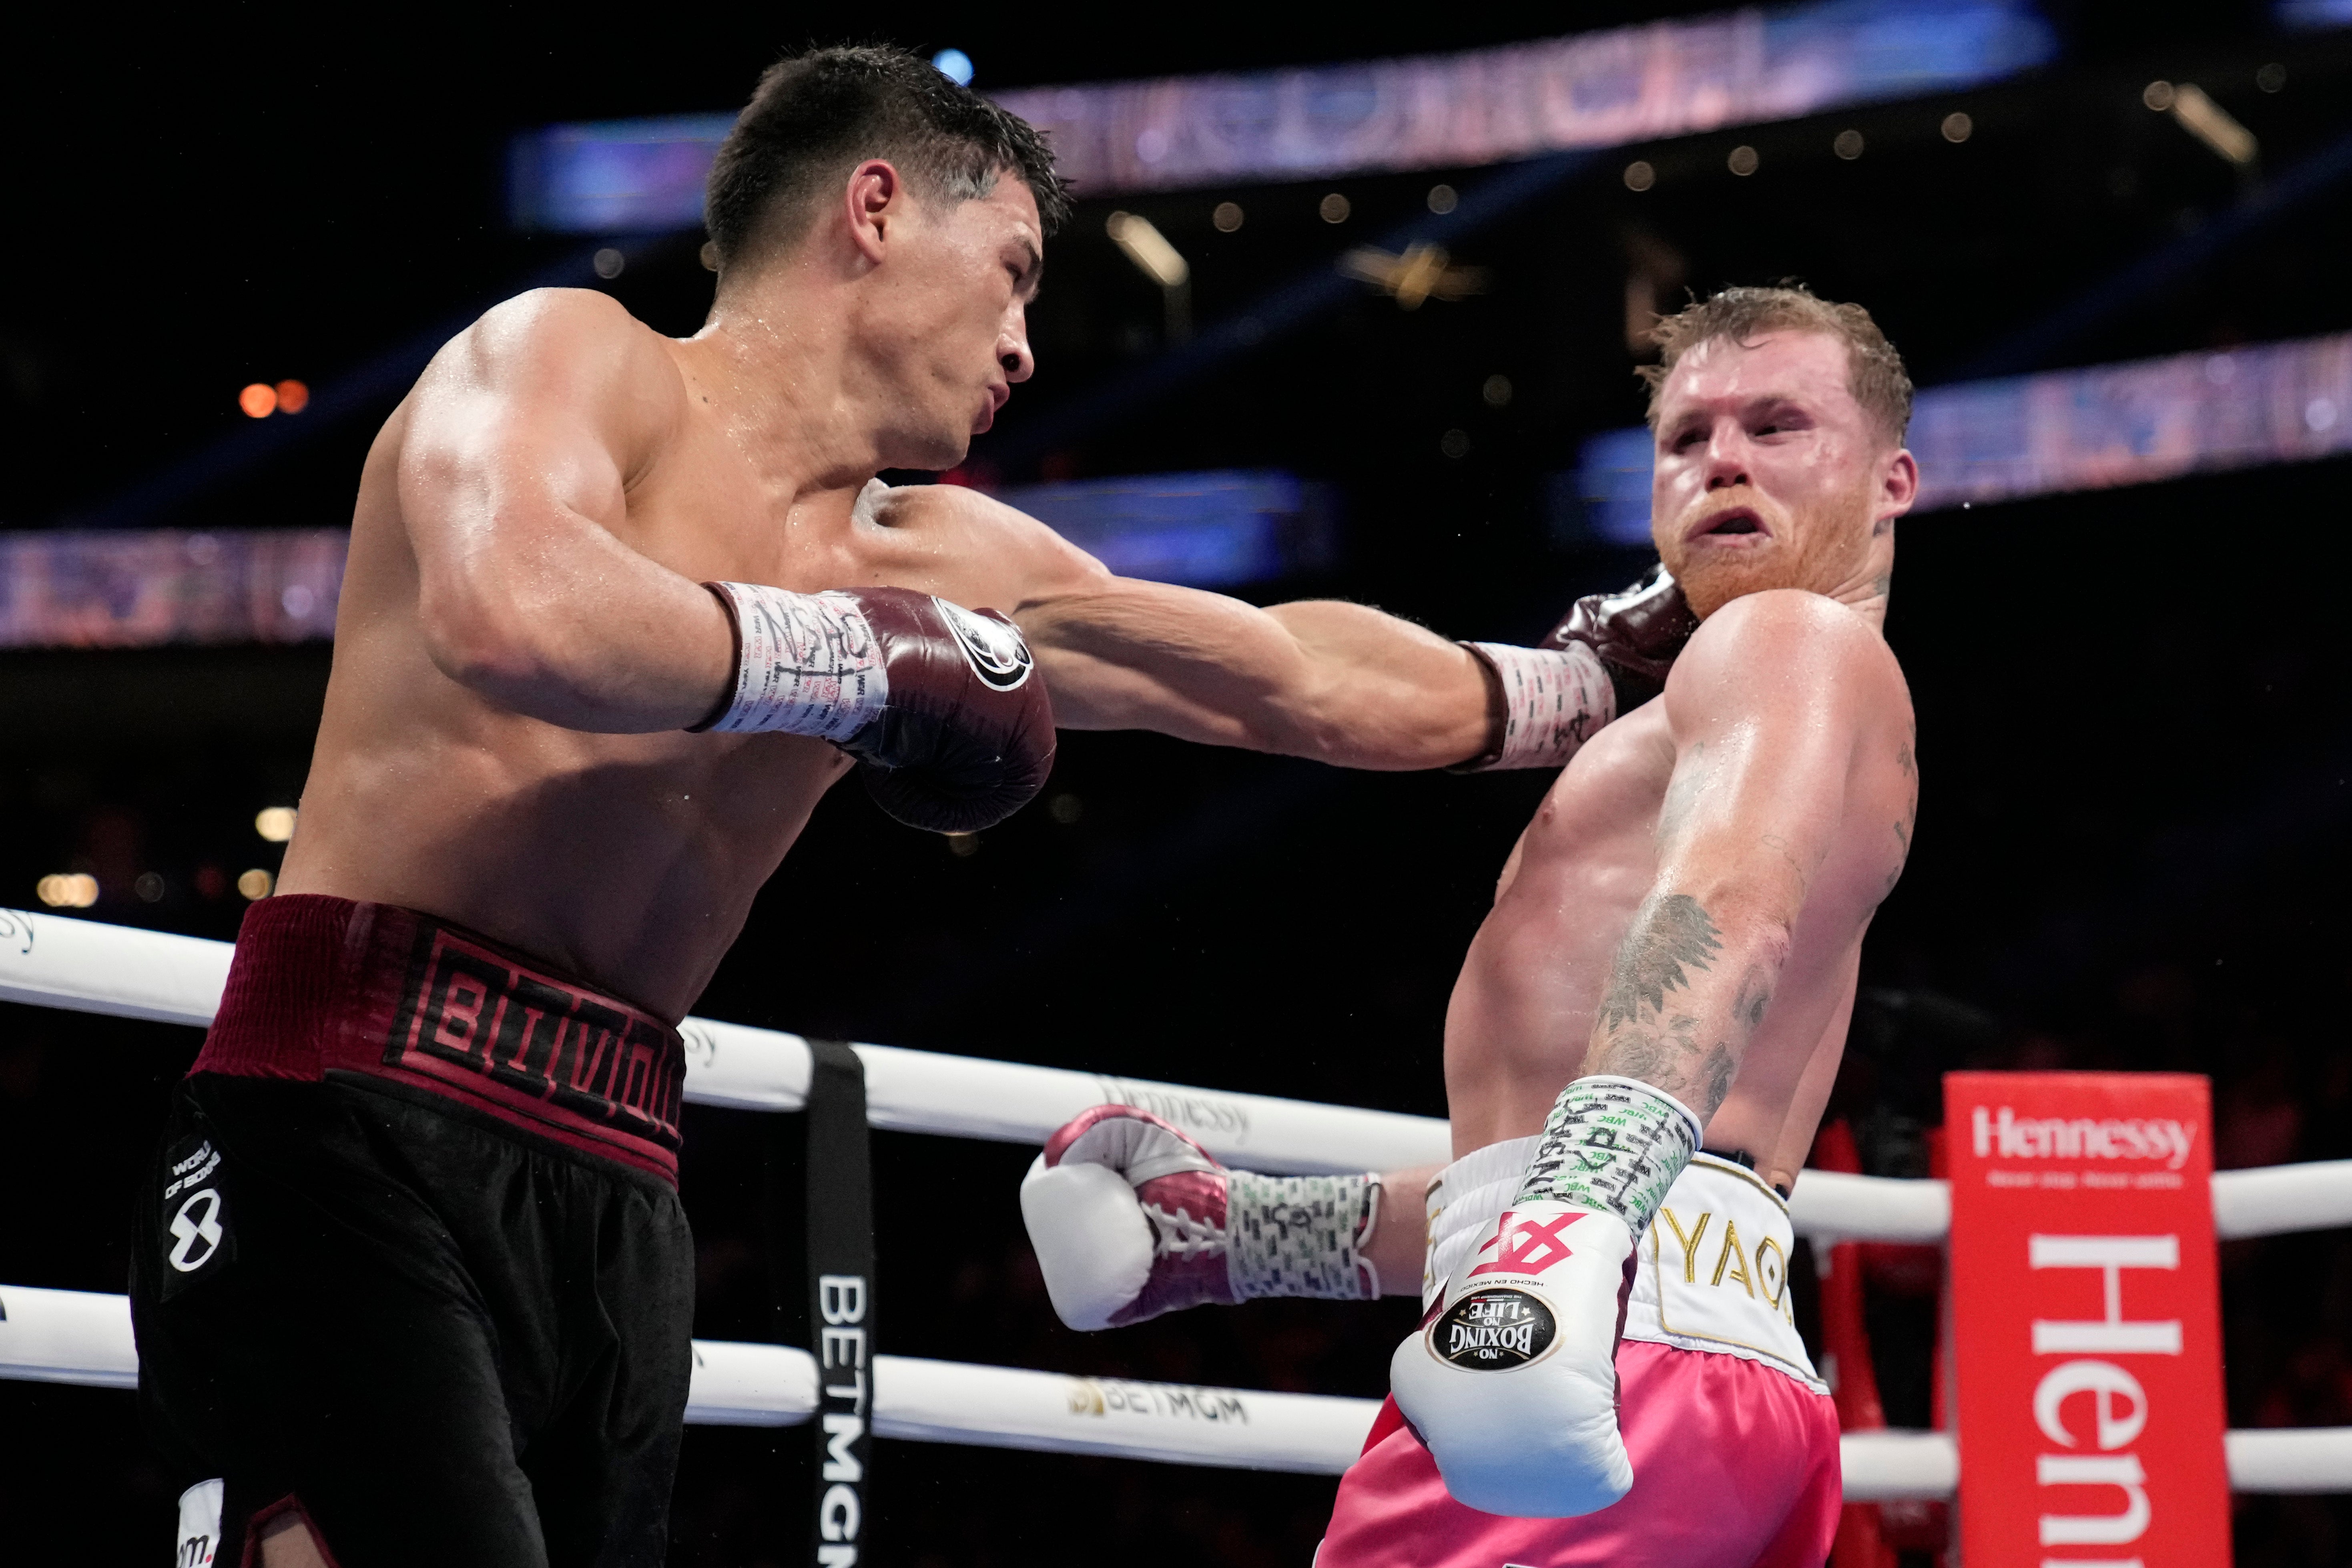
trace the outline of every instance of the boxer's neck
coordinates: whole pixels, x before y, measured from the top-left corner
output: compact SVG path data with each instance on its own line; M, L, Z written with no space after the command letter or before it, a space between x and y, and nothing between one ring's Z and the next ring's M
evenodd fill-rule
M700 332L677 344L696 390L772 490L787 500L838 490L851 495L890 463L892 398L856 340L855 302L835 297L840 285L786 266L719 300Z

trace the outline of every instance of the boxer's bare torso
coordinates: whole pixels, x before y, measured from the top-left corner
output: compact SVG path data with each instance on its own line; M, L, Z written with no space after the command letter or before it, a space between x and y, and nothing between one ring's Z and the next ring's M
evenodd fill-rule
M1753 755L1709 755L1706 741L1677 732L1679 689L1670 681L1669 693L1600 732L1563 771L1505 866L1493 909L1473 942L1449 1006L1445 1063L1455 1153L1540 1131L1561 1084L1582 1072L1621 945L1658 877L1663 814L1738 808L1742 775L1759 765ZM1911 708L1899 667L1873 626L1834 602L1787 589L1728 605L1700 630L1684 661L1736 660L1765 692L1753 723L1794 728L1817 725L1825 693L1803 689L1803 671L1776 670L1752 650L1774 636L1827 642L1821 663L1835 673L1825 700L1854 726L1845 768L1808 773L1819 798L1752 800L1754 853L1779 859L1769 813L1832 817L1828 852L1809 878L1790 953L1730 1090L1708 1124L1708 1144L1749 1152L1767 1179L1787 1185L1801 1165L1843 1051L1864 930L1901 868L1917 802Z

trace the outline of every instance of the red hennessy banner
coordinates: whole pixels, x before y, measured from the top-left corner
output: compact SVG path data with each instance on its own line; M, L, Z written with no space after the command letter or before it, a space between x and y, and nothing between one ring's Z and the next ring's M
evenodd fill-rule
M1969 1568L2212 1568L2231 1561L2216 1256L2211 1207L2209 1084L2201 1076L2113 1073L1956 1073L1946 1077L1962 1556Z

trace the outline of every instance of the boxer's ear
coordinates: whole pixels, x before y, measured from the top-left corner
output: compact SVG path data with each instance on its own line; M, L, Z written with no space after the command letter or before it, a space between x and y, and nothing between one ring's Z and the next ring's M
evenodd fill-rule
M879 265L887 252L890 228L903 213L908 200L905 180L892 163L880 158L863 161L850 174L844 192L844 206L851 243L870 265Z

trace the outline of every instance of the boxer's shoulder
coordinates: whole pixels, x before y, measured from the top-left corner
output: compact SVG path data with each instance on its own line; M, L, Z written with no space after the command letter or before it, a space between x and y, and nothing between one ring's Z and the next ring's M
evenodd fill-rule
M492 307L453 340L442 356L478 374L573 372L601 364L617 372L654 373L654 380L683 390L680 371L664 339L609 296L589 289L547 288L526 291Z
M1827 703L1870 711L1883 710L1891 700L1907 713L1907 691L1898 662L1878 629L1863 615L1832 598L1801 589L1764 590L1735 599L1706 617L1667 678L1668 710L1728 705L1739 709Z

